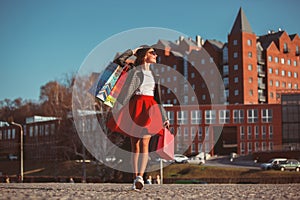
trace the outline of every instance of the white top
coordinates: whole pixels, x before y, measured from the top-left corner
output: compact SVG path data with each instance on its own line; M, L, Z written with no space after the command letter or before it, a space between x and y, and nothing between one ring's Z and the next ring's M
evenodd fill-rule
M144 78L142 83L136 92L136 95L141 95L154 96L155 81L151 71L149 70L142 70Z

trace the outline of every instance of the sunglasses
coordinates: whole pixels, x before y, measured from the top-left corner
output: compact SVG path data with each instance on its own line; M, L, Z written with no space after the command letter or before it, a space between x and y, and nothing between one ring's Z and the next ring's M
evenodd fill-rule
M155 51L149 51L151 52L147 52L155 56L156 55L157 55Z

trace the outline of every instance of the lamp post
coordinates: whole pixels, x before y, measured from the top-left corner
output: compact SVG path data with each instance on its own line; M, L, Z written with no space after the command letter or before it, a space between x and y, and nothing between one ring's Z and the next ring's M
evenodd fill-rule
M21 150L20 155L20 170L21 170L20 174L21 178L21 182L23 182L23 129L22 125L14 122L10 122L10 124L17 126L20 128L20 152Z

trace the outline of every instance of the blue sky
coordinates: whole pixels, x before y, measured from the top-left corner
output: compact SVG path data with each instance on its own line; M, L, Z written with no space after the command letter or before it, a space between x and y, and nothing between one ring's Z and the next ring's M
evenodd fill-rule
M52 80L62 80L66 74L77 73L84 60L97 45L111 37L122 32L138 28L149 27L157 27L175 30L193 38L198 34L204 39L215 39L225 42L240 8L242 7L254 32L258 35L266 34L268 30L281 28L289 34L300 33L300 15L299 11L300 1L293 0L209 0L179 1L175 0L169 1L160 0L142 1L137 0L125 1L63 0L0 0L0 66L1 70L0 89L0 101L7 98L13 100L19 97L25 100L38 100L41 86Z

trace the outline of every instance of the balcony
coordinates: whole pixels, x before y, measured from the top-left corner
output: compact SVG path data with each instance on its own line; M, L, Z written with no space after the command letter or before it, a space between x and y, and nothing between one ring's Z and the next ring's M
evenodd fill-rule
M260 71L259 69L258 74L260 77L265 77L265 71L261 70Z
M258 83L258 87L261 89L266 89L266 85L263 83Z
M263 95L258 95L259 101L261 102L265 102L266 101L266 97Z

